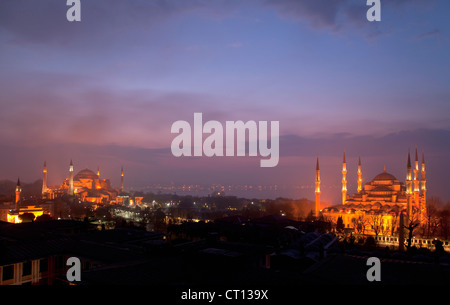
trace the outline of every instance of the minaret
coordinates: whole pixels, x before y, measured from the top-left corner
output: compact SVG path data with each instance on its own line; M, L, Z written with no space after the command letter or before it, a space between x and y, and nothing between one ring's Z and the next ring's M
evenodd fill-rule
M425 196L426 190L426 174L425 165L424 154L422 151L422 157L421 174L421 190L424 196Z
M97 171L97 177L100 178L100 171L98 166Z
M416 146L415 153L415 157L414 176L414 202L417 208L418 206L419 208L419 190L420 192L419 185L419 165L417 152L417 148Z
M406 184L406 194L412 194L412 183L411 172L411 168L410 153L408 149L408 156L407 167Z
M123 192L123 182L124 178L123 167L121 169L121 181L120 192Z
M425 212L426 214L426 176L425 163L424 154L422 150L422 155L421 174L421 190L422 194L421 203L421 207L424 215Z
M358 185L357 189L358 193L362 191L362 178L361 163L360 158L359 156L358 165L358 172L357 170L358 178L358 182L357 180Z
M317 156L316 170L315 189L315 217L317 217L319 216L320 206L320 192L321 194L320 187L320 174L319 163L319 159Z
M69 169L69 187L68 194L70 195L74 195L73 180L73 163L71 159Z
M411 169L410 153L409 149L408 151L407 171L406 180L406 187L407 207L407 215L406 215L409 219L411 216L411 212L412 198L413 194L412 189Z
M345 204L347 196L347 186L346 173L347 175L346 162L345 153L344 151L343 161L342 176L343 174L342 181L342 204Z
M15 210L18 211L19 209L19 205L21 198L21 191L22 191L20 183L20 179L18 177L18 179L15 191Z
M48 190L47 185L47 170L46 161L44 161L43 174L43 179L42 192L42 196L45 196Z

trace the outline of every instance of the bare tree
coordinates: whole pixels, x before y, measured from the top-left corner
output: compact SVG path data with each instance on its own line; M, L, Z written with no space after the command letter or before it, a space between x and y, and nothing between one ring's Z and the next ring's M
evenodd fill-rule
M399 215L397 212L396 214L392 215L391 228L390 233L393 237L394 234L396 234L397 229L399 222Z
M448 202L440 212L439 215L439 223L440 233L439 235L444 239L448 239L450 235L450 202Z
M424 235L428 237L426 238L429 238L435 235L439 225L439 211L442 205L442 201L437 197L430 197L426 204L426 213L425 222L423 226Z
M387 217L383 217L385 218L382 221L381 229L381 233L384 235L388 235L392 231L391 226L390 227L388 221L387 223L388 218Z
M412 211L411 215L404 216L406 217L405 221L404 228L408 230L407 250L411 249L412 240L414 231L420 224L420 223L418 219L419 214L417 210L413 208Z
M366 227L366 226L368 223L368 222L367 218L362 215L358 215L358 217L354 218L352 218L352 222L355 230L358 234L360 234L364 235Z
M369 224L377 237L378 235L382 230L383 223L384 219L384 215L381 213L376 213L378 214L373 214L369 216L368 221Z

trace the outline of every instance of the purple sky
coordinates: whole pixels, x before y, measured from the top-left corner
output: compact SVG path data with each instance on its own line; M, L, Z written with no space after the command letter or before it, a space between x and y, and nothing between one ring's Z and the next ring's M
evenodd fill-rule
M366 21L366 0L325 0L117 1L82 1L81 22L66 21L66 1L5 0L0 2L0 144L0 178L33 181L40 178L43 161L47 160L50 184L59 184L66 177L69 160L73 158L76 169L101 167L103 177L110 177L115 186L119 183L120 165L125 167L128 187L153 183L290 184L313 186L316 155L320 155L324 198L331 202L339 200L340 174L343 150L347 152L349 189L355 190L357 157L361 154L364 181L369 181L386 166L388 171L404 182L408 148L425 152L429 193L449 201L450 141L450 24L448 20L449 1L382 1L382 22L372 23ZM174 158L170 151L172 122L179 120L193 121L193 112L202 112L205 120L280 121L280 162L276 168L259 168L259 158ZM314 199L313 188L297 195Z

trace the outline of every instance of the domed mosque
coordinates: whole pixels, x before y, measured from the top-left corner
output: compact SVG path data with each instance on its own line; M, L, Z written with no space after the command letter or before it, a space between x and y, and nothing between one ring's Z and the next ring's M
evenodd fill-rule
M374 234L374 225L377 225L378 234L394 234L399 224L399 216L402 211L410 219L414 219L422 223L426 210L426 196L425 163L423 153L422 158L421 170L419 170L419 165L416 148L415 162L413 170L411 166L410 156L408 152L406 183L401 182L393 175L387 172L385 167L384 171L377 175L369 182L362 185L362 180L361 161L359 158L358 167L358 183L357 192L351 196L347 195L346 162L344 152L342 175L342 203L324 208L321 212L324 217L330 219L335 223L340 216L346 229L361 231L366 234ZM320 182L319 169L317 160L316 177L316 215L319 215L320 205ZM375 219L380 223L374 224ZM421 175L419 180L419 171Z
M96 173L89 169L81 169L75 176L73 173L74 168L71 160L69 170L69 178L65 179L62 185L56 188L51 188L47 186L47 173L46 164L44 163L42 196L48 198L54 198L65 194L72 195L77 195L82 202L101 203L105 203L109 202L118 196L119 193L123 191L123 168L121 175L121 186L119 190L112 188L110 180L106 179L100 178L100 170L98 168Z

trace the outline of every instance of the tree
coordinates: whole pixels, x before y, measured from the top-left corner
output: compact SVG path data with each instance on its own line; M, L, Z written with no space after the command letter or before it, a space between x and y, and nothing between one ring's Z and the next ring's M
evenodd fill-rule
M376 214L374 214L369 216L368 221L369 223L377 238L378 235L382 230L383 229L384 215L380 213Z
M36 221L47 221L52 220L52 217L48 214L44 214L42 215L41 215L37 217L36 216Z
M404 226L404 228L408 230L407 250L410 251L412 242L413 234L414 230L420 225L420 222L418 220L418 213L414 208L412 211L412 215L404 217L406 218L406 223Z
M28 212L24 213L20 215L19 214L19 219L20 219L22 223L29 222L33 222L35 219L35 215L32 213L31 213Z
M345 226L343 221L342 216L340 216L337 218L336 227L337 232L342 232L344 230Z
M97 219L102 220L109 221L112 219L112 215L107 207L101 206L100 207L96 207L98 208L94 211L95 217Z
M363 216L365 215L358 215L358 217L352 219L353 224L356 232L363 235L365 234L366 225L368 224L368 221L366 217Z
M399 215L400 214L396 213L392 215L390 235L391 233L392 237L395 233L396 234L397 229L399 221Z
M437 197L431 197L427 200L426 205L426 213L425 222L423 228L423 235L426 235L428 239L432 236L434 236L439 225L439 210L442 205L442 201Z
M449 238L450 234L450 204L448 203L447 203L443 210L439 212L439 219L440 235L443 239L447 240Z
M310 211L307 216L305 220L308 221L313 221L317 220L317 217L315 217L313 210L310 210Z
M166 216L162 209L157 209L153 214L152 221L154 226L154 230L157 232L164 232L166 229L166 225L165 220Z
M85 216L86 216L86 213L84 205L77 202L75 203L70 204L70 215L72 218L81 219Z

